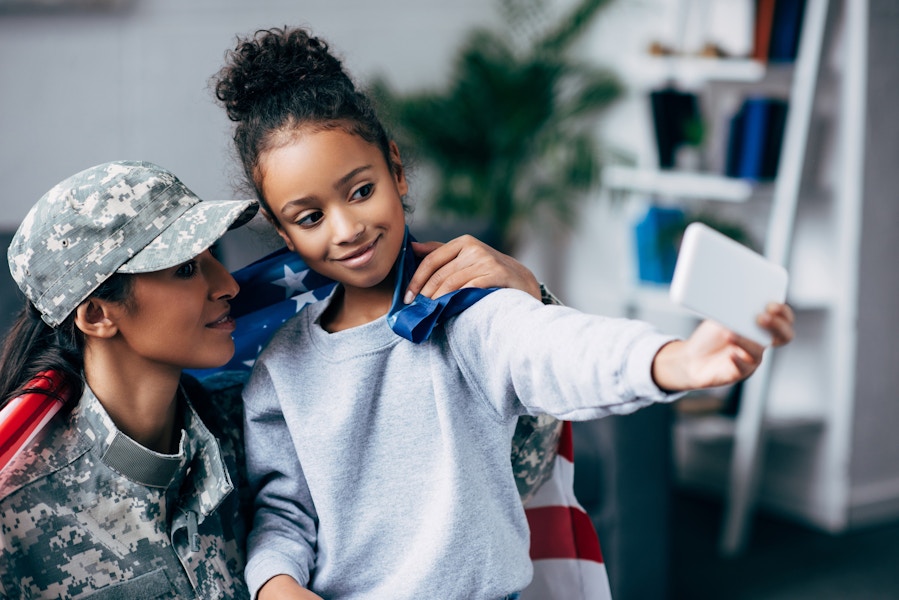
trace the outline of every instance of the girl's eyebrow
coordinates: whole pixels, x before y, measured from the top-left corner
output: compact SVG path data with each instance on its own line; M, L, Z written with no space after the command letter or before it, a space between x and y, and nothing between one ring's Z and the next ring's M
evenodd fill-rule
M335 190L339 190L360 173L372 168L372 165L366 164L353 169L335 182L333 187ZM281 214L286 214L288 209L309 204L313 199L309 197L303 197L288 201L281 209Z
M343 187L359 173L372 168L372 165L368 164L369 165L363 165L352 170L337 181L334 186L335 189L339 189Z

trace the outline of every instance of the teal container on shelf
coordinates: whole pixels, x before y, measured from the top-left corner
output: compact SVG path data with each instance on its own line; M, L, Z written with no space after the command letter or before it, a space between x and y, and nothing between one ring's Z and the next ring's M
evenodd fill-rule
M673 207L664 207L652 205L647 210L644 216L635 226L635 232L638 272L639 281L650 283L663 284L670 283L673 276L679 245L686 223L686 215L681 209Z

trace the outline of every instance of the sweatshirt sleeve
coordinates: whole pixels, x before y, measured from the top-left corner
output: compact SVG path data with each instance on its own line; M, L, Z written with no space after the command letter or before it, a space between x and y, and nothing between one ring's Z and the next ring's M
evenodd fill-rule
M448 324L447 332L450 346L466 377L503 416L525 413L535 414L546 413L565 420L585 420L632 412L656 402L667 402L679 398L683 394L669 394L658 388L651 376L652 362L660 347L676 338L660 333L647 323L635 320L591 315L563 306L546 306L524 293L513 290L497 290L481 300Z
M244 391L246 454L249 484L255 497L253 526L248 538L246 579L252 597L256 597L261 586L275 575L286 574L307 587L314 562L317 516L301 465L296 454L291 436L280 408L280 402L265 365L257 361L253 374Z

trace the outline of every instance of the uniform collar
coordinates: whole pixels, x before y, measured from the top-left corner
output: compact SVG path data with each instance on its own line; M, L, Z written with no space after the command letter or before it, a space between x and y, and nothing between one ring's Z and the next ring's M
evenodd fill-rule
M186 465L190 456L185 443L185 433L182 428L177 454L162 454L149 449L140 444L118 429L105 409L89 387L85 386L83 395L73 413L73 417L78 429L92 441L96 450L100 455L100 460L110 468L131 480L149 487L167 488Z
M73 422L83 435L90 439L102 462L110 468L137 483L150 487L167 488L180 478L180 474L189 466L192 474L189 484L194 490L184 490L193 509L200 514L206 515L212 512L233 489L233 484L226 468L218 442L198 416L182 388L180 392L183 402L182 417L183 421L177 454L161 454L147 448L130 438L116 427L111 418L90 388L85 386L84 393L73 413Z

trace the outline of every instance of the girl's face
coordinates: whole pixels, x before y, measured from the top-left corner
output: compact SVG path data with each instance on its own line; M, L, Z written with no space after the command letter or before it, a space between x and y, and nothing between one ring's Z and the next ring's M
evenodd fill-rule
M221 366L229 360L234 352L234 343L231 335L235 328L235 322L230 316L229 300L237 294L239 286L224 266L207 250L192 260L178 266L159 271L134 275L130 302L116 311L115 322L124 345L123 352L131 352L136 360L165 367L197 369Z
M288 144L266 153L261 159L262 191L277 223L278 232L291 250L299 254L310 268L351 288L371 288L387 280L403 242L405 217L401 199L408 189L401 167L398 173L391 169L379 148L358 136L338 128L302 134ZM398 150L392 145L393 160L399 165Z

